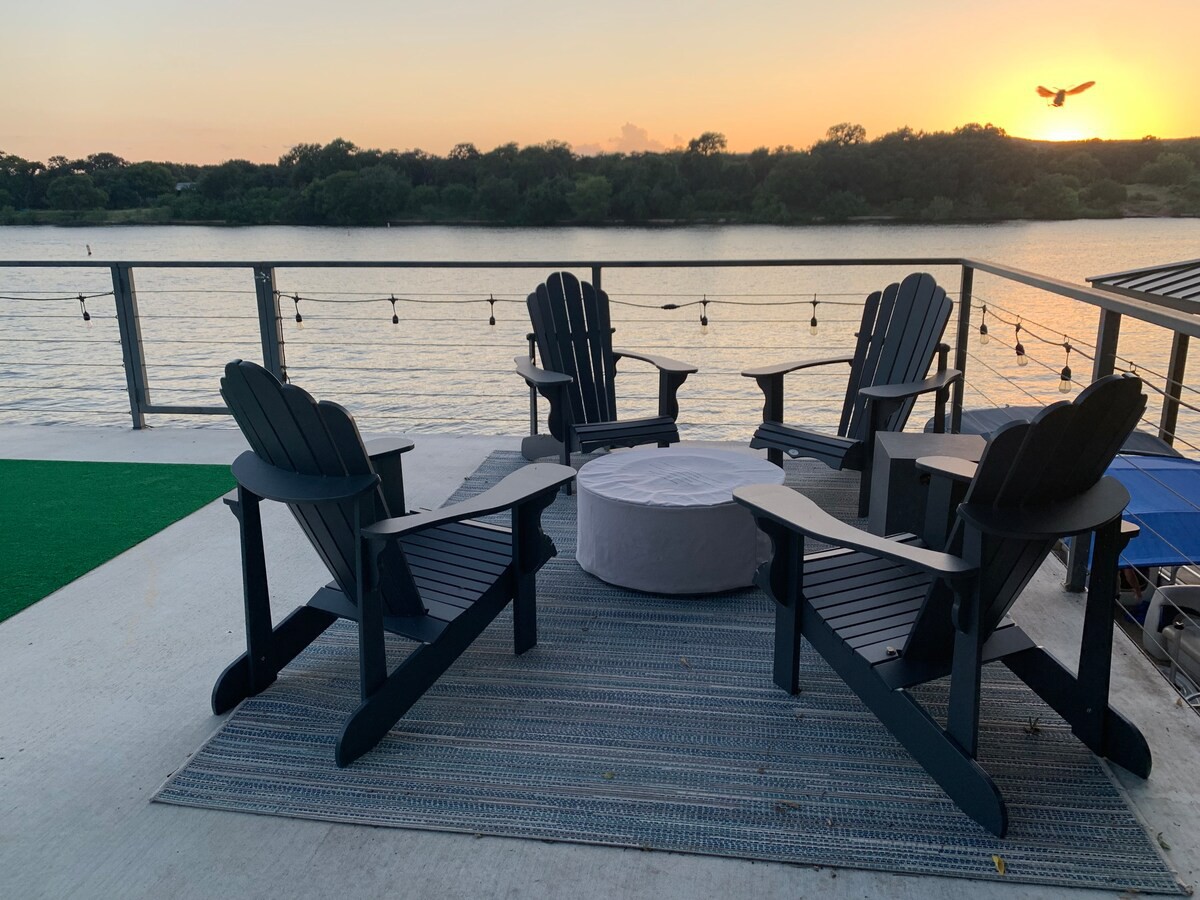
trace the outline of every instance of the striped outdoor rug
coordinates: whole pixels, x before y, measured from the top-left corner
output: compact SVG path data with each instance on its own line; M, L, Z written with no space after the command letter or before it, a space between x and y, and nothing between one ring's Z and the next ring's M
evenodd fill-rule
M988 667L981 759L1009 801L1010 837L996 840L961 813L813 651L804 655L801 694L791 698L773 686L770 675L772 616L770 601L756 589L699 599L668 599L615 589L583 573L574 562L574 497L560 497L543 519L560 552L539 575L539 647L520 658L512 656L510 622L503 615L373 751L343 771L332 762L333 741L358 696L355 627L339 622L292 664L264 695L247 700L154 798L160 802L330 821L568 841L883 871L1180 894L1181 888L1110 777L1059 718L1002 667ZM845 518L853 511L857 476L832 473L817 463L789 463L788 481ZM456 498L478 492L521 464L519 453L497 452L465 483ZM939 708L937 685L928 689L933 708ZM1005 861L1001 877L993 855Z

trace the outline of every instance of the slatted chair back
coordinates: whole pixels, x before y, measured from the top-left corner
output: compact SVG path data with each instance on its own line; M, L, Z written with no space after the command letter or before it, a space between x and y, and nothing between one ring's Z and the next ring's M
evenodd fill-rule
M542 367L570 376L574 380L566 389L574 423L612 422L617 419L614 379L615 370L608 296L587 282L582 282L569 272L556 272L528 296L527 303Z
M937 346L944 334L953 304L929 273L912 273L903 280L869 296L865 303L839 428L839 435L857 440L867 440L869 425L866 400L858 393L863 388L920 381L927 375ZM916 400L911 397L892 413L882 431L899 431L903 429Z
M285 385L265 369L252 362L236 360L227 364L220 391L241 431L258 457L276 468L308 475L338 476L370 474L374 471L354 419L341 405L326 401L318 402L304 390L294 385ZM287 504L343 594L352 601L356 597L355 564L355 524L353 503L349 501L337 505ZM406 592L400 580L384 577L384 608L396 609ZM377 489L369 518L370 522L390 515L382 492Z
M1131 375L1114 375L1098 381L1081 391L1074 402L1062 401L1044 409L1030 422L1012 422L996 431L990 440L960 508L986 508L1021 513L1052 508L1082 495L1097 484L1146 409L1141 380ZM1030 537L981 534L979 589L983 603L981 624L984 635L990 634L1002 621L1021 592L1049 554L1058 538L1041 535ZM952 648L951 591L940 581L932 587L905 647L906 658L946 657ZM961 554L967 527L960 515L952 529L947 550Z

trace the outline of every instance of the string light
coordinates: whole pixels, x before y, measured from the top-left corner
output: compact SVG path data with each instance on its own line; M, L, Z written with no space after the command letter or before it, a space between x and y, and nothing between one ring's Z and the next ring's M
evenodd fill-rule
M701 312L700 317L701 333L707 334L709 321L707 315L707 309L708 301L705 294L701 302Z
M494 312L495 310L495 300L494 296L490 294L488 299L490 312L489 317L489 326L496 326L496 320Z
M91 316L86 307L86 298L82 293L78 295L78 300L80 304L83 321L90 326L91 320Z
M1063 345L1066 354L1065 363L1060 374L1060 380L1058 390L1062 393L1069 393L1072 388L1072 373L1069 365L1070 355L1073 349L1065 334Z
M396 309L396 299L393 294L389 298L391 303L392 313L391 321L394 326L399 325L399 318Z
M1020 334L1022 326L1019 319L1015 327L1015 350L1018 366L1023 367L1028 366L1028 359L1024 346L1020 340Z
M986 321L987 311L987 307L985 303L982 307L982 319L979 328L979 341L981 345L987 345L990 340L988 328Z
M303 317L299 310L299 306L298 306L300 298L297 294L292 297L295 309L295 321L298 327L303 328Z
M814 336L818 334L818 328L817 309L818 301L817 296L815 293L811 302L812 306L812 316L809 325L809 333Z

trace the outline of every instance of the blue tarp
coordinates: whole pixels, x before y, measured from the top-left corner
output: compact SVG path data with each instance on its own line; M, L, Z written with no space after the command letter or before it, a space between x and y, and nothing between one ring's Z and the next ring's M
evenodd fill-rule
M1119 456L1106 472L1119 480L1132 495L1124 516L1141 528L1140 534L1130 542L1121 559L1122 566L1171 566L1200 561L1200 461L1178 458L1143 456Z

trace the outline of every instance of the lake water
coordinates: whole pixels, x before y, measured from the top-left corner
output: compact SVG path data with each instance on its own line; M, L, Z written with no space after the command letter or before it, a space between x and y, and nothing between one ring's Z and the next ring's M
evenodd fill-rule
M1200 257L1200 220L1153 219L954 226L727 226L655 229L509 229L413 227L383 229L144 227L78 228L0 227L0 260L86 260L138 260L541 260L545 261L925 257L975 257L1084 285L1086 276ZM522 434L528 430L528 395L511 362L526 347L524 297L550 269L466 270L311 269L278 267L277 284L282 294L301 296L302 328L293 321L293 303L285 300L286 357L290 377L320 398L340 400L369 431ZM667 354L702 367L680 390L681 428L686 438L744 440L761 416L761 394L739 371L771 362L836 354L851 347L863 297L914 268L910 267L604 269L603 284L612 299L617 346ZM109 270L1 268L0 299L0 421L128 425L129 419L112 297L88 300L91 323L83 322L75 295L111 291ZM260 359L254 292L249 269L138 269L135 273L153 403L218 405L217 384L224 362L237 357ZM1090 355L1097 327L1096 309L977 273L974 300L989 303L989 345L972 336L966 395L971 406L1061 400L1057 387L1065 355L1060 344L1064 337ZM844 370L790 376L787 419L833 425L845 390ZM1171 337L1166 331L1126 320L1119 351L1160 387ZM654 412L656 382L652 369L631 361L622 367L617 393L625 416ZM230 427L224 417L151 416L150 424ZM1021 369L1011 348L1018 316L1031 363ZM959 269L927 267L957 300ZM697 305L667 311L660 305L693 303L707 297L710 326L701 330ZM1197 416L1181 413L1180 434L1199 444ZM1077 380L1086 383L1091 364L1078 353L1069 360ZM818 335L808 333L814 295L817 301ZM496 326L488 326L489 296L495 298ZM401 324L391 324L393 294Z

